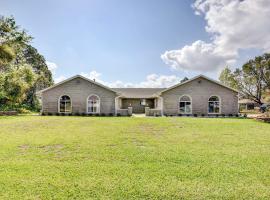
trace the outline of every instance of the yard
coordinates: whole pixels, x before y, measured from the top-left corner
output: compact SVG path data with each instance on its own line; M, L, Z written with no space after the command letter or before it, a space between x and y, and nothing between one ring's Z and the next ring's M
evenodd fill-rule
M170 117L164 118L89 117L26 116L19 116L15 117L0 117L0 199L114 199L270 199L270 124L247 119L226 119L184 118Z

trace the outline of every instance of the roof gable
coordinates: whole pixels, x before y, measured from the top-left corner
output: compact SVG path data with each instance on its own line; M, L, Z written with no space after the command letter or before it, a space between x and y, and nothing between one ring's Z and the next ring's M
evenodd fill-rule
M106 86L95 81L93 81L83 76L79 75L76 75L72 77L58 83L53 85L54 86L49 87L38 92L40 94L44 92L52 89L64 84L77 78L80 78L89 82L96 85L108 90L113 92L118 93L118 92Z
M160 92L161 95L162 93L170 90L180 86L184 85L197 79L202 78L207 80L218 85L228 89L234 92L238 93L238 91L234 89L224 85L221 83L217 81L207 77L203 75L197 75L199 76L195 76L195 77L188 80L182 83L179 83L168 88Z

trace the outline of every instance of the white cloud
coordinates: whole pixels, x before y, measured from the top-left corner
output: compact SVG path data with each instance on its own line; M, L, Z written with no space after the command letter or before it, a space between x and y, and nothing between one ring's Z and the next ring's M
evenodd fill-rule
M66 76L61 75L61 76L54 78L54 82L57 83L58 83L68 78L64 77Z
M195 14L203 16L207 24L205 28L211 37L211 42L207 43L202 41L197 41L178 50L166 51L161 57L163 61L171 66L175 69L188 69L196 71L213 71L237 59L239 50L255 48L264 51L270 51L270 1L268 0L197 0L193 5L195 12Z
M234 57L235 56L229 55L224 55L221 53L217 51L217 46L211 43L206 43L202 41L198 40L191 45L189 46L187 45L182 48L183 49L177 50L166 51L161 57L164 62L169 65L174 69L178 69L180 68L185 70L204 71L211 71L213 68L213 66L219 68L219 67L223 67L233 61Z
M180 82L181 78L174 75L168 75L170 76L164 75L151 74L146 77L146 80L138 83L126 83L122 81L118 80L114 82L106 82L101 80L101 73L99 73L95 71L91 71L89 74L87 73L82 72L81 75L93 80L94 79L98 82L110 87L114 88L123 87L131 87L146 88L150 88L161 87L159 88L169 87Z
M100 81L100 78L101 74L94 70L89 73L89 74L82 72L81 75L89 79L94 80L94 79L98 81L99 79Z
M48 67L48 68L52 73L54 76L57 68L58 68L57 64L52 62L46 61L46 63Z

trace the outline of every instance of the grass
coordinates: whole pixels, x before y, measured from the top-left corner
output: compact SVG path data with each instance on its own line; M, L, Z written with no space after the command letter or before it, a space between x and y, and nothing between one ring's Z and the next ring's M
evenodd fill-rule
M270 124L263 123L248 119L228 119L184 118L166 117L168 118L80 117L32 116L19 116L15 117L0 117L0 199L270 199Z

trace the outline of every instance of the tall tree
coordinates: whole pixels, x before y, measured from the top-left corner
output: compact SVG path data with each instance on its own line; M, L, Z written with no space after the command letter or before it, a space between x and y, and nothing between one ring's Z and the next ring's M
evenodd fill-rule
M18 104L25 104L29 107L33 109L37 108L38 102L35 95L36 91L40 90L49 86L53 84L52 75L46 64L44 57L38 53L36 49L29 44L32 39L32 37L26 33L26 31L17 26L14 17L5 17L1 16L0 19L0 102L3 103L4 101L7 105Z
M225 68L221 73L219 78L221 82L231 87L238 89L240 93L243 97L251 99L260 104L262 104L262 97L265 92L270 89L270 54L264 54L264 55L256 57L250 60L243 65L241 69L237 68L233 73L229 68Z
M219 79L221 83L227 86L232 88L237 89L237 83L236 83L234 75L227 65L220 74Z

